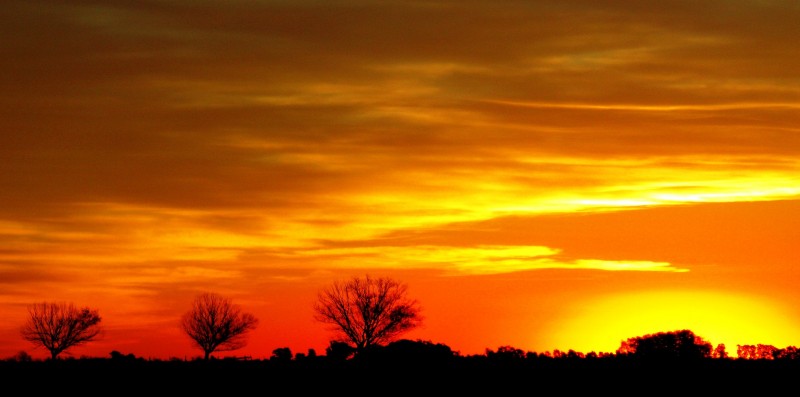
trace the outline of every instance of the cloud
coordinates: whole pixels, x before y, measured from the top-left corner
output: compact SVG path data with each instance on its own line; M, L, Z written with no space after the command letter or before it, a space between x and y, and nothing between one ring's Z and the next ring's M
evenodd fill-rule
M639 261L622 261L587 259L567 260L559 258L560 250L542 246L522 246L482 245L471 247L419 245L407 246L377 246L346 248L333 248L302 250L289 255L320 263L319 267L351 269L355 268L376 269L433 269L449 275L478 275L499 274L533 270L554 269L623 271L657 271L684 272L689 270L675 267L665 262Z
M36 213L56 218L75 211L74 204L125 205L161 212L164 208L210 210L218 217L237 217L241 208L295 218L303 211L328 219L339 213L350 220L354 209L374 208L376 220L387 217L387 207L403 203L402 215L439 213L432 222L486 218L495 199L501 208L552 208L557 201L609 203L602 191L630 192L618 202L659 203L658 199L625 188L655 178L660 185L717 187L716 183L739 187L757 181L768 186L744 195L795 196L798 141L794 119L799 92L787 79L795 69L786 49L792 47L795 9L726 3L647 5L632 3L532 3L448 2L433 4L398 2L348 2L323 7L316 3L205 4L188 7L180 3L149 5L79 3L44 7L27 2L12 2L7 11L8 60L3 101L14 111L2 121L0 184L12 187L0 193L4 218L36 222ZM717 165L749 163L750 174L704 173L711 161ZM617 167L637 163L640 174L621 180ZM679 170L664 167L667 160L683 163ZM638 161L658 155L662 163ZM782 173L774 172L775 160L782 162Z
M380 237L516 216L594 212L665 205L790 199L800 195L796 113L800 92L794 80L800 57L793 56L798 9L777 3L703 2L510 2L344 2L334 5L311 2L104 4L85 3L51 4L11 1L4 9L2 102L10 112L0 122L0 221L0 241L20 250L5 260L57 264L76 270L111 262L136 263L202 261L239 264L255 254L320 249L320 242L379 244ZM508 258L463 268L505 271L557 265L537 257L519 261ZM602 255L576 255L561 263L580 268L582 259L613 260ZM634 268L675 262L634 255ZM528 241L529 246L564 247L568 245ZM284 255L278 263L295 263Z

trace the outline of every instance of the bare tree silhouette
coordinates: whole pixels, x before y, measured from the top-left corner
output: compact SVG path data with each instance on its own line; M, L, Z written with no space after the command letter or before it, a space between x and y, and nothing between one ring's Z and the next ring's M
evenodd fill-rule
M333 330L338 334L340 342L351 343L358 353L373 346L390 342L401 334L419 326L422 321L421 310L415 300L407 298L407 286L390 278L372 278L368 275L363 278L355 277L345 282L336 282L330 287L320 292L314 307L316 320L331 325Z
M56 359L59 354L72 347L84 344L94 340L100 335L101 329L99 325L101 319L97 310L86 307L78 309L73 303L65 303L43 302L33 304L28 307L28 319L21 329L22 337L35 345L44 347L50 351L52 361Z
M203 293L196 298L190 311L183 315L181 325L182 329L192 340L196 346L203 350L205 360L209 359L212 353L216 351L228 351L240 349L246 345L246 334L257 327L258 319L252 314L242 312L238 305L234 305L230 299L214 293Z

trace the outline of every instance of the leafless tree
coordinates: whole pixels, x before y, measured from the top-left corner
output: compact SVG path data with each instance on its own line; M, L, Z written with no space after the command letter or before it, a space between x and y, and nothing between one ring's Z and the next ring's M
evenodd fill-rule
M99 324L101 320L97 310L86 307L78 308L71 303L61 303L43 302L30 305L28 309L29 316L27 322L21 328L22 337L35 345L44 347L50 351L51 359L55 360L59 354L72 347L84 344L94 340L100 335L101 329Z
M357 353L376 345L380 345L390 342L400 335L421 325L422 320L420 308L415 300L407 298L407 286L391 278L372 278L368 275L363 278L355 277L345 282L336 282L330 287L320 292L314 307L316 320L331 325L333 330L337 332L340 342L352 344Z
M182 318L181 326L184 331L192 340L194 344L204 351L204 359L208 360L214 351L230 351L240 349L246 345L246 334L257 327L258 319L252 314L242 312L238 305L234 305L230 299L214 293L203 293L196 298L190 311L184 314Z

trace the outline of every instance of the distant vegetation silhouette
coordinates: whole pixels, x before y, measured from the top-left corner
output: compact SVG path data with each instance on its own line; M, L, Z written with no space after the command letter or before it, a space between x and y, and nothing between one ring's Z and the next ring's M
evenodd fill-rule
M764 359L713 358L701 344L695 348L660 342L688 336L690 331L682 330L639 337L635 349L628 344L624 352L592 353L585 354L571 350L536 353L509 346L487 349L484 354L463 355L444 344L420 340L399 339L384 345L375 345L345 359L343 353L319 355L312 351L294 354L286 347L275 349L271 357L264 359L241 357L178 359L147 359L115 351L105 358L82 357L53 360L28 360L19 355L0 362L0 375L6 387L24 378L48 380L43 386L56 389L87 382L91 391L103 393L118 389L136 393L173 392L184 394L213 394L236 395L255 390L278 392L292 390L298 394L339 395L424 395L428 394L455 395L485 394L503 396L520 394L520 388L550 395L556 390L565 395L587 394L636 395L692 394L702 391L715 395L752 389L755 395L774 395L792 384L800 370L800 360L779 355ZM349 348L345 343L331 341L330 353ZM35 390L44 391L38 384Z

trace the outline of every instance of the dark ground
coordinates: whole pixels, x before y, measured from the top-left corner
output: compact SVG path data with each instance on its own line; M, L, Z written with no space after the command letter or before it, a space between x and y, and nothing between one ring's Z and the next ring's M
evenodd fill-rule
M750 394L757 396L797 395L800 367L798 361L711 359L688 361L654 362L619 359L574 359L520 360L513 362L493 362L483 359L456 358L445 360L374 360L358 362L352 360L333 362L320 358L279 362L267 360L151 361L140 359L77 359L22 362L0 361L0 379L13 393L4 395L29 395L60 394L72 396L101 395L241 395L304 395L315 394L340 395L451 395L458 394L500 396L513 395L649 395Z

